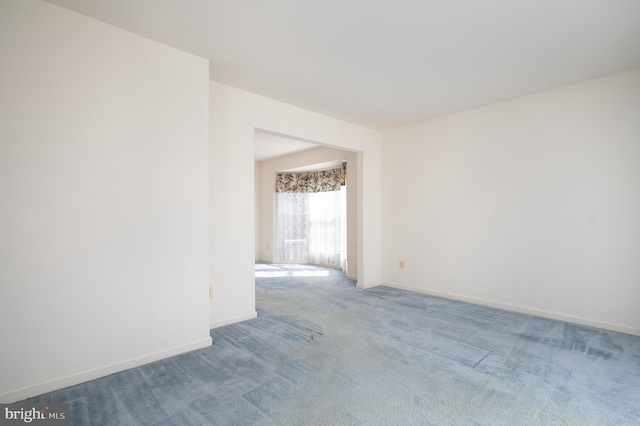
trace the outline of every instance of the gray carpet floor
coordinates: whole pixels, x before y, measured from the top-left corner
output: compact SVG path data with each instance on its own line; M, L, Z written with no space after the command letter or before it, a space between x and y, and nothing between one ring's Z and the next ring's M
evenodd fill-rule
M71 425L544 425L640 425L640 337L520 314L383 287L360 290L339 271L314 266L256 264L256 300L259 318L213 330L214 346L34 398L24 402L70 404Z

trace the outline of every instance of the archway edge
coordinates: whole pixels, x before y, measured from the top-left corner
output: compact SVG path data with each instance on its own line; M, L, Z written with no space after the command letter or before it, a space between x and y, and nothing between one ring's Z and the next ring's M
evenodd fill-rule
M358 197L357 201L358 233L358 288L368 288L380 284L381 278L380 258L381 254L381 132L309 111L215 82L210 82L210 109L209 150L210 186L210 279L214 289L214 297L210 303L211 327L232 323L255 317L255 285L253 271L255 224L253 215L254 209L253 150L255 129L319 144L357 152L358 170Z

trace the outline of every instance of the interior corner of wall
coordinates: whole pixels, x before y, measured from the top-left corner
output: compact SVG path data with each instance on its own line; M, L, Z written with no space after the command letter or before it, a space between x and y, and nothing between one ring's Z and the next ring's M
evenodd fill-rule
M257 318L257 311L254 310L249 312L241 314L231 316L210 321L210 329L212 329L221 327Z

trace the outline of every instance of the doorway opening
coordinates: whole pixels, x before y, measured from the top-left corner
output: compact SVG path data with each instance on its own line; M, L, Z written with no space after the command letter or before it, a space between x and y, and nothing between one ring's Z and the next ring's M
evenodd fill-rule
M255 130L255 239L256 243L255 262L313 264L342 269L349 279L357 280L357 181L357 152L334 147L260 130ZM343 169L344 184L327 191L282 192L276 191L277 174L327 173L337 168Z

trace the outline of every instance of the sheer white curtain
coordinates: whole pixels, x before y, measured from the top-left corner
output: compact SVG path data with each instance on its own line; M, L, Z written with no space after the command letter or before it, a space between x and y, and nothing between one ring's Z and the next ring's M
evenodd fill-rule
M342 266L341 258L343 234L342 229L342 214L341 191L320 192L309 194L309 251L310 263L340 267Z
M346 190L343 186L340 191L335 191L308 193L278 193L277 206L276 247L276 260L316 264L344 268L346 248Z
M309 231L309 198L307 193L277 193L277 210L275 248L276 260L281 261L307 263L309 259L308 237Z

